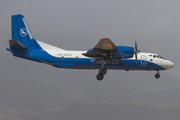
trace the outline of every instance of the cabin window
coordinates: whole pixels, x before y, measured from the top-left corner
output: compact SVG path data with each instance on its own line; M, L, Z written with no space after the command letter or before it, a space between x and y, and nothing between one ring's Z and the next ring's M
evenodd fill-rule
M64 59L63 55L61 58L62 59Z
M153 55L154 58L156 58L156 55Z

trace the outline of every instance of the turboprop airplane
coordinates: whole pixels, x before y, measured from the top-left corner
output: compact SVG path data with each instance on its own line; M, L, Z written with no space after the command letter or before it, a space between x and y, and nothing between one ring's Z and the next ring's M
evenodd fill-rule
M77 51L65 50L45 43L35 40L27 24L23 15L19 14L11 16L12 26L12 38L13 39L9 40L10 48L5 49L10 51L14 56L43 63L56 67L60 68L79 69L100 69L96 77L100 82L104 77L107 72L107 69L120 70L127 70L125 71L134 70L138 70L157 71L155 78L160 78L159 70L165 70L170 69L174 67L174 64L170 61L164 58L157 54L149 53L144 53L137 49L137 44L135 40L135 47L125 46L117 46L108 38L104 38L99 41L95 46L96 47L83 51Z

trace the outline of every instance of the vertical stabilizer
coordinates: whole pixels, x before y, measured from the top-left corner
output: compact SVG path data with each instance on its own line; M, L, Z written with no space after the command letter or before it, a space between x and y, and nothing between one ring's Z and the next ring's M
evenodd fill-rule
M17 40L21 43L27 48L34 49L41 49L41 48L37 42L34 38L27 24L23 15L19 14L17 15L13 15L12 18L12 40Z

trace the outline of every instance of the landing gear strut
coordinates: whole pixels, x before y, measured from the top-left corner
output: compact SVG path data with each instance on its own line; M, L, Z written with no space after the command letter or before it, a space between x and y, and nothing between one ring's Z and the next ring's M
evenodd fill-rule
M155 77L156 79L160 78L160 75L158 70L157 73L156 72Z
M104 63L102 58L102 66L99 70L99 72L96 77L97 79L97 80L101 81L104 77L104 76L107 72L107 70L105 66L104 68Z

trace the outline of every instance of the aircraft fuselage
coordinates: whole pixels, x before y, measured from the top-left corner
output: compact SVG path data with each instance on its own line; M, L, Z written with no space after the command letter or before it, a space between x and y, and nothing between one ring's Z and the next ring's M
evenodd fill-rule
M96 77L98 80L102 80L104 76L107 72L107 69L120 70L127 70L125 71L134 70L140 70L157 71L156 78L160 77L159 71L173 68L174 64L170 61L164 58L159 55L150 53L144 53L137 49L137 44L135 40L135 47L125 46L117 46L108 38L103 38L96 44L94 48L89 49L85 51L75 51L65 50L45 43L35 40L27 24L23 15L20 14L11 16L12 28L12 40L9 41L10 48L6 49L11 52L14 56L39 62L47 64L56 67L60 68L79 69L100 69Z

